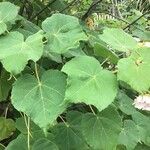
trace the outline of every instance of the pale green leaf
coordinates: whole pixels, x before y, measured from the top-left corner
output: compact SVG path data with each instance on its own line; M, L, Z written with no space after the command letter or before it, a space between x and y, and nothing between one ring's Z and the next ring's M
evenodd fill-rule
M7 29L7 27L6 23L15 19L18 13L19 9L20 8L11 3L7 2L0 2L0 34L4 33Z
M111 62L115 64L117 64L117 63L119 59L119 57L112 51L107 48L109 47L106 47L100 43L96 43L94 46L94 52L96 56L100 56L104 58L105 59L106 59Z
M0 53L0 59L5 69L9 72L16 74L20 73L25 67L29 60L37 61L42 55L43 53L43 44L42 40L43 36L42 33L44 32L39 32L31 36L29 36L24 42L24 38L22 34L18 32L11 32L5 36L1 36L0 39L0 48L1 46Z
M121 130L121 119L119 115L116 110L110 107L99 113L100 114L95 115L91 113L88 113L83 116L82 125L82 132L84 137L89 145L95 150L111 150L116 147L119 134Z
M100 39L102 40L109 45L114 49L118 51L128 52L138 47L136 40L130 35L125 32L121 29L115 28L106 28L103 32L103 34L99 35Z
M7 119L3 117L0 117L0 141L7 138L12 135L15 130L15 124L13 120L11 119Z
M132 53L130 57L126 58L120 59L118 63L118 80L124 81L125 82L129 85L135 90L142 93L143 92L148 91L148 90L150 87L150 58L150 49L148 48L141 48Z
M42 24L42 27L45 32L48 39L48 43L47 43L49 47L49 51L52 52L62 54L60 53L65 53L70 49L77 48L79 45L80 44L79 41L84 40L88 39L87 38L85 34L82 30L81 25L80 27L79 20L75 17L71 16L62 14L55 14L45 20Z
M121 144L126 146L127 150L133 150L137 144L137 143L141 141L138 139L140 139L138 130L136 124L131 120L126 120L125 119L123 128L119 136L118 144Z
M66 76L62 73L58 71L53 70L49 70L49 71L44 72L39 82L34 76L29 75L25 75L19 78L15 83L12 92L12 103L17 110L25 113L29 116L30 116L33 121L41 127L44 128L49 124L52 124L59 115L60 114L65 110L67 104L65 102L64 104L64 99L66 84Z
M91 104L98 108L99 110L103 110L105 108L114 101L114 99L117 93L117 83L115 75L113 75L110 71L102 69L101 65L99 63L95 58L87 56L80 56L82 57L77 57L68 62L63 66L62 71L68 74L68 78L66 96L66 100L75 103L83 102L87 104Z

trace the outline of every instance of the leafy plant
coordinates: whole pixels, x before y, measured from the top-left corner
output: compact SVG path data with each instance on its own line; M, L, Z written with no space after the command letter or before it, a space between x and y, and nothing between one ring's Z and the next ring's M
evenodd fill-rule
M62 1L63 6L58 8L59 12L55 12L55 8L58 1L55 0L51 1L43 1L31 2L27 1L23 4L18 1L13 3L7 2L0 2L0 60L1 64L0 69L0 149L13 150L50 150L120 150L124 149L129 150L146 149L150 149L150 116L149 112L150 104L150 70L149 47L141 46L133 37L132 32L126 32L124 31L134 23L129 24L124 30L119 28L106 28L98 30L93 28L91 31L86 25L83 18L79 18L81 15L72 16L67 9L74 3L71 1ZM136 107L134 99L140 95L147 104L147 110L139 110L134 107ZM88 6L90 11L96 3L89 1L83 1L85 5L77 10L83 10ZM43 8L38 13L37 9L41 7ZM46 12L51 10L49 16ZM145 27L143 34L147 31ZM32 12L30 17L29 9ZM82 15L87 16L87 12ZM145 96L148 99L144 100Z

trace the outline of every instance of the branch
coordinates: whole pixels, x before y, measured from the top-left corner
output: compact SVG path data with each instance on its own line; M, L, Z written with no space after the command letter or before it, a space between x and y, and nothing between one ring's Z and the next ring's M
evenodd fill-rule
M136 19L124 28L124 30L125 30L130 27L130 26L134 24L144 16L149 13L150 13L150 11L148 11L146 12Z
M95 8L97 4L101 2L103 0L98 0L97 2L93 2L88 9L84 15L82 16L82 20L84 20L91 14L93 9Z
M57 0L52 0L54 1L49 2L43 9L38 12L32 17L29 19L31 20L35 18L40 15L40 14L44 12L44 10L45 10Z
M129 25L130 23L126 20L125 20L122 18L115 16L110 13L105 13L123 22ZM133 26L142 31L144 31L142 29L133 24Z

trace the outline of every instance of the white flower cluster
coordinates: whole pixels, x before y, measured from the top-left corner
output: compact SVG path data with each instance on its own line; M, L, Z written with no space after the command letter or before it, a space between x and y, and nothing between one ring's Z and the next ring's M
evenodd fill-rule
M143 110L145 110L150 111L150 95L146 94L148 95L141 95L139 96L135 99L133 104L135 107L136 108Z

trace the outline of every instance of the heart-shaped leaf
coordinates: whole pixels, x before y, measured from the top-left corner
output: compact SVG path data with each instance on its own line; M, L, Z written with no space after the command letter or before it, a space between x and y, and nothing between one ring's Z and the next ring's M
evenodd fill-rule
M48 40L49 51L52 52L62 54L60 53L65 53L70 49L77 48L79 45L80 44L79 41L84 40L88 39L87 38L81 27L79 23L79 20L75 17L67 15L61 14L55 14L45 20L42 24L42 27L43 29L46 33Z
M55 135L54 140L57 145L58 145L60 150L88 150L88 146L83 137L81 131L81 125L82 117L82 113L76 111L72 111L68 113L67 114L66 119L66 123L62 123L58 124L52 128L51 132Z
M80 56L82 57L77 57L66 63L62 69L62 71L68 74L68 78L66 96L66 100L75 103L83 102L87 104L91 104L97 107L100 111L107 107L108 105L112 103L117 93L117 83L115 75L114 75L109 71L102 69L101 65L99 63L95 58L87 56Z
M24 68L29 60L37 61L42 55L43 53L43 44L42 40L43 36L43 32L41 31L31 36L29 36L24 42L24 38L22 34L18 32L11 32L5 36L1 36L0 39L0 59L5 69L9 72L16 74L20 73Z
M100 114L95 115L91 113L86 113L88 114L83 115L82 126L82 131L83 135L87 142L93 149L98 150L102 149L103 150L111 150L116 147L119 134L121 130L121 119L119 115L115 109L110 107L99 113Z
M19 78L15 83L12 92L12 103L17 110L25 113L29 116L30 116L33 121L43 128L47 126L48 124L53 123L56 118L65 110L67 104L63 102L64 100L65 91L66 87L66 76L62 73L58 71L50 70L45 72L44 73L41 78L41 79L40 83L34 76L29 75L25 75Z

